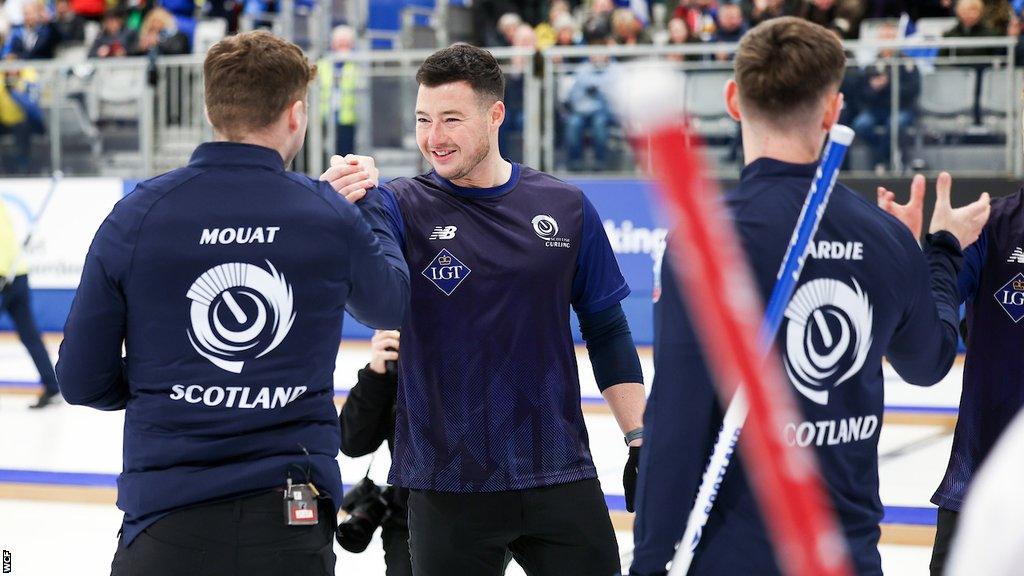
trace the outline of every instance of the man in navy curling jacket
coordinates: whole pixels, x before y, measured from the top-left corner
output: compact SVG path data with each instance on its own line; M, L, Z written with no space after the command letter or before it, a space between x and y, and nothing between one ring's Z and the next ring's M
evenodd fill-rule
M807 257L799 284L787 308L776 345L800 408L799 421L780 423L778 433L790 444L814 450L859 575L880 575L879 526L883 511L879 496L877 448L883 409L882 355L910 384L928 386L940 380L952 364L957 350L957 272L962 262L961 247L975 241L988 214L988 197L955 211L949 205L949 176L940 177L938 199L923 254L905 225L843 186L837 184ZM824 28L795 18L779 18L756 27L743 38L735 62L736 77L725 90L729 111L741 124L746 162L738 188L724 195L762 297L767 300L813 178L825 136L838 119L844 97L838 92L846 62L840 42ZM683 530L723 417L699 343L678 290L670 251L663 260L661 298L655 306L655 378L645 417L645 449L641 458L632 575L664 575ZM779 575L761 511L747 482L743 463L735 459L725 476L690 568L689 575ZM914 186L923 190L922 178Z
M339 197L329 185L286 170L302 145L307 123L306 91L316 72L297 47L263 31L227 38L210 49L204 65L206 109L217 140L199 146L186 167L143 182L115 207L93 240L66 328L57 370L62 392L68 402L106 410L125 409L123 469L118 481L118 505L125 513L113 574L334 574L333 531L343 489L336 459L341 436L333 400L333 374L344 310L374 328L398 327L407 307L409 275L394 239L375 234L356 206ZM288 481L305 487L305 502L319 501L295 521L320 517L314 526L286 524L284 489ZM363 202L375 202L374 189Z

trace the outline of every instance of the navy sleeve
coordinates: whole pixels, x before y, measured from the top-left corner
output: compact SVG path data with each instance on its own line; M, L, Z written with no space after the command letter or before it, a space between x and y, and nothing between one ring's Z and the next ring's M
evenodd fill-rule
M926 235L923 259L914 254L909 263L907 291L910 295L908 306L891 340L886 355L896 372L911 385L929 386L939 381L947 374L955 359L958 344L959 300L957 281L963 258L959 243L949 232ZM917 248L907 246L908 252Z
M367 366L359 371L357 384L351 389L339 415L342 434L341 451L349 457L359 457L373 453L389 436L394 427L393 415L397 391L397 377L394 373L380 374L373 371Z
M970 245L963 253L964 260L963 267L960 272L958 278L959 302L961 304L973 300L979 286L982 267L987 255L988 229L984 228L977 241Z
M577 259L577 265L572 287L572 305L579 315L604 310L621 301L631 292L622 275L598 213L587 198L583 195L581 244Z
M404 318L410 295L410 283L408 269L392 228L373 216L374 212L380 210L381 199L378 190L370 190L359 207L362 217L354 218L348 232L349 239L350 277L353 286L345 309L357 320L370 327L380 329L394 329L400 326Z
M404 252L405 247L404 228L404 222L394 192L382 185L367 193L365 197L356 204L361 210L375 232L380 236L385 229L391 231L391 237L397 244L400 254Z
M643 376L638 356L628 323L620 304L616 303L608 309L592 313L582 313L578 315L581 333L586 344L597 384L601 391L620 383L643 383Z
M86 257L82 275L64 330L56 371L62 395L69 404L83 405L103 410L117 410L125 407L129 397L129 389L122 357L122 348L126 334L126 301L123 288L129 269L134 244L131 240L134 228L129 210L123 208L123 201L112 212L97 231Z

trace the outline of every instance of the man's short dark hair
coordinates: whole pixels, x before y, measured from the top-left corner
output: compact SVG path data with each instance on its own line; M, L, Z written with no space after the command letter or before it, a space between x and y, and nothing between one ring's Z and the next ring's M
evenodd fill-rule
M209 50L204 62L205 103L211 124L229 139L236 139L250 131L262 129L274 122L286 108L298 100L304 100L310 83L316 76L316 67L311 65L299 47L266 31L262 30L230 36L220 41Z
M505 79L498 62L491 53L486 50L466 44L459 43L437 51L426 59L417 72L416 79L419 84L432 88L446 84L463 81L468 83L477 95L488 100L498 101L504 99Z
M795 17L782 17L765 22L753 28L741 40L735 61L735 80L739 89L740 100L746 112L775 124L800 118L805 111L815 108L826 93L839 87L845 72L846 57L841 44L836 35L823 27Z

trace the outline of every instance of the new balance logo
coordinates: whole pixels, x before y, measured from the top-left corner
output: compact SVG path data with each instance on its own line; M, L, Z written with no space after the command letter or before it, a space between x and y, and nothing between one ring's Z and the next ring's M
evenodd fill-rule
M433 231L428 240L450 240L455 238L457 229L457 226L436 226Z
M1011 255L1006 262L1010 263L1015 263L1024 264L1024 249L1018 247L1013 250Z

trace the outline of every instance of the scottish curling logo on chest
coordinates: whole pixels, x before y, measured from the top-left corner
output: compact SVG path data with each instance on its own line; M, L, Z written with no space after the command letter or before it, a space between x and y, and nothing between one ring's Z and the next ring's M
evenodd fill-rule
M446 249L442 249L426 268L422 272L423 276L449 297L466 278L472 270Z

